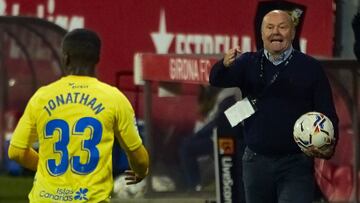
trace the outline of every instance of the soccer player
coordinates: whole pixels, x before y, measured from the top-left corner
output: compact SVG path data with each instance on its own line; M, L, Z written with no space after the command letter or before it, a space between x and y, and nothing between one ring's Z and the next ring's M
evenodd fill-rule
M115 136L126 153L132 170L127 171L127 184L134 184L140 181L148 174L149 160L147 151L143 145L137 129L133 108L125 96L116 88L99 81L95 76L96 66L99 61L100 55L101 40L95 32L85 29L75 29L67 34L62 41L62 60L67 76L37 90L28 103L24 113L15 129L8 152L11 159L15 160L25 167L36 172L32 189L29 195L30 202L109 202L113 186L112 167L112 149ZM31 146L35 141L39 141L39 152L35 151Z

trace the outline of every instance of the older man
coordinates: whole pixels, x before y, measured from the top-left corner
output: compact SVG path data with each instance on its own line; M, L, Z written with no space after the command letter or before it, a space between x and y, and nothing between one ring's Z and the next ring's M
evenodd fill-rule
M211 85L221 87L239 87L246 98L251 101L251 105L247 105L254 113L244 120L244 137L246 148L243 157L243 179L245 188L246 202L251 203L277 202L284 203L312 203L314 193L313 157L330 158L334 152L336 141L326 150L320 150L315 148L302 152L293 139L293 127L296 120L303 114L310 111L316 111L321 112L330 118L335 128L336 138L338 133L338 119L333 102L331 89L327 78L319 62L311 57L293 49L292 44L295 34L295 26L291 17L286 11L274 10L265 15L262 22L261 32L264 48L255 52L241 53L239 48L230 49L224 56L224 58L216 63L211 70L210 79Z

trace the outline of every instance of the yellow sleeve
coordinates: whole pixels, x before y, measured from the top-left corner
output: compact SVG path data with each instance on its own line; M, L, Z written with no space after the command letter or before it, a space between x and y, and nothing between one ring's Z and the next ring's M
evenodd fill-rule
M20 164L24 167L34 171L38 170L37 169L38 161L39 157L37 152L32 148L28 148L24 149L23 148L19 148L10 144L8 152L8 155L11 160L14 160Z
M120 101L118 100L117 108L115 136L117 137L123 149L127 151L133 151L140 147L142 145L142 141L138 131L134 111L130 103L126 97L122 94L121 95Z
M146 149L142 144L141 146L136 149L136 150L128 152L127 153L128 158L131 169L140 177L143 178L148 174L149 168L149 164L150 162L148 153Z
M33 112L34 112L33 106L34 98L35 97L31 98L27 105L24 113L20 119L15 129L10 142L10 144L19 148L23 148L23 149L31 147L34 141L35 141L37 137L35 119Z

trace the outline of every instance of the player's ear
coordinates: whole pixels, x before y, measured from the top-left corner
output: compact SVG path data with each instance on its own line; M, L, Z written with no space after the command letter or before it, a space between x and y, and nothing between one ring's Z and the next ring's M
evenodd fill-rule
M63 53L63 55L62 62L65 67L69 66L70 62L70 57L68 53Z
M70 65L70 59L69 54L65 53L62 54L61 62L62 68L65 73L68 74L70 73L69 67Z
M292 40L294 40L296 32L296 28L297 27L293 26L291 33Z

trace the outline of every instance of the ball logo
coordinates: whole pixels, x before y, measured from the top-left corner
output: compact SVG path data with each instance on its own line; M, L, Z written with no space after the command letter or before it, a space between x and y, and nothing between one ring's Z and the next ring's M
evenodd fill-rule
M219 138L218 141L219 148L220 150L220 154L225 155L230 155L234 154L235 150L234 144L234 140L230 138Z

